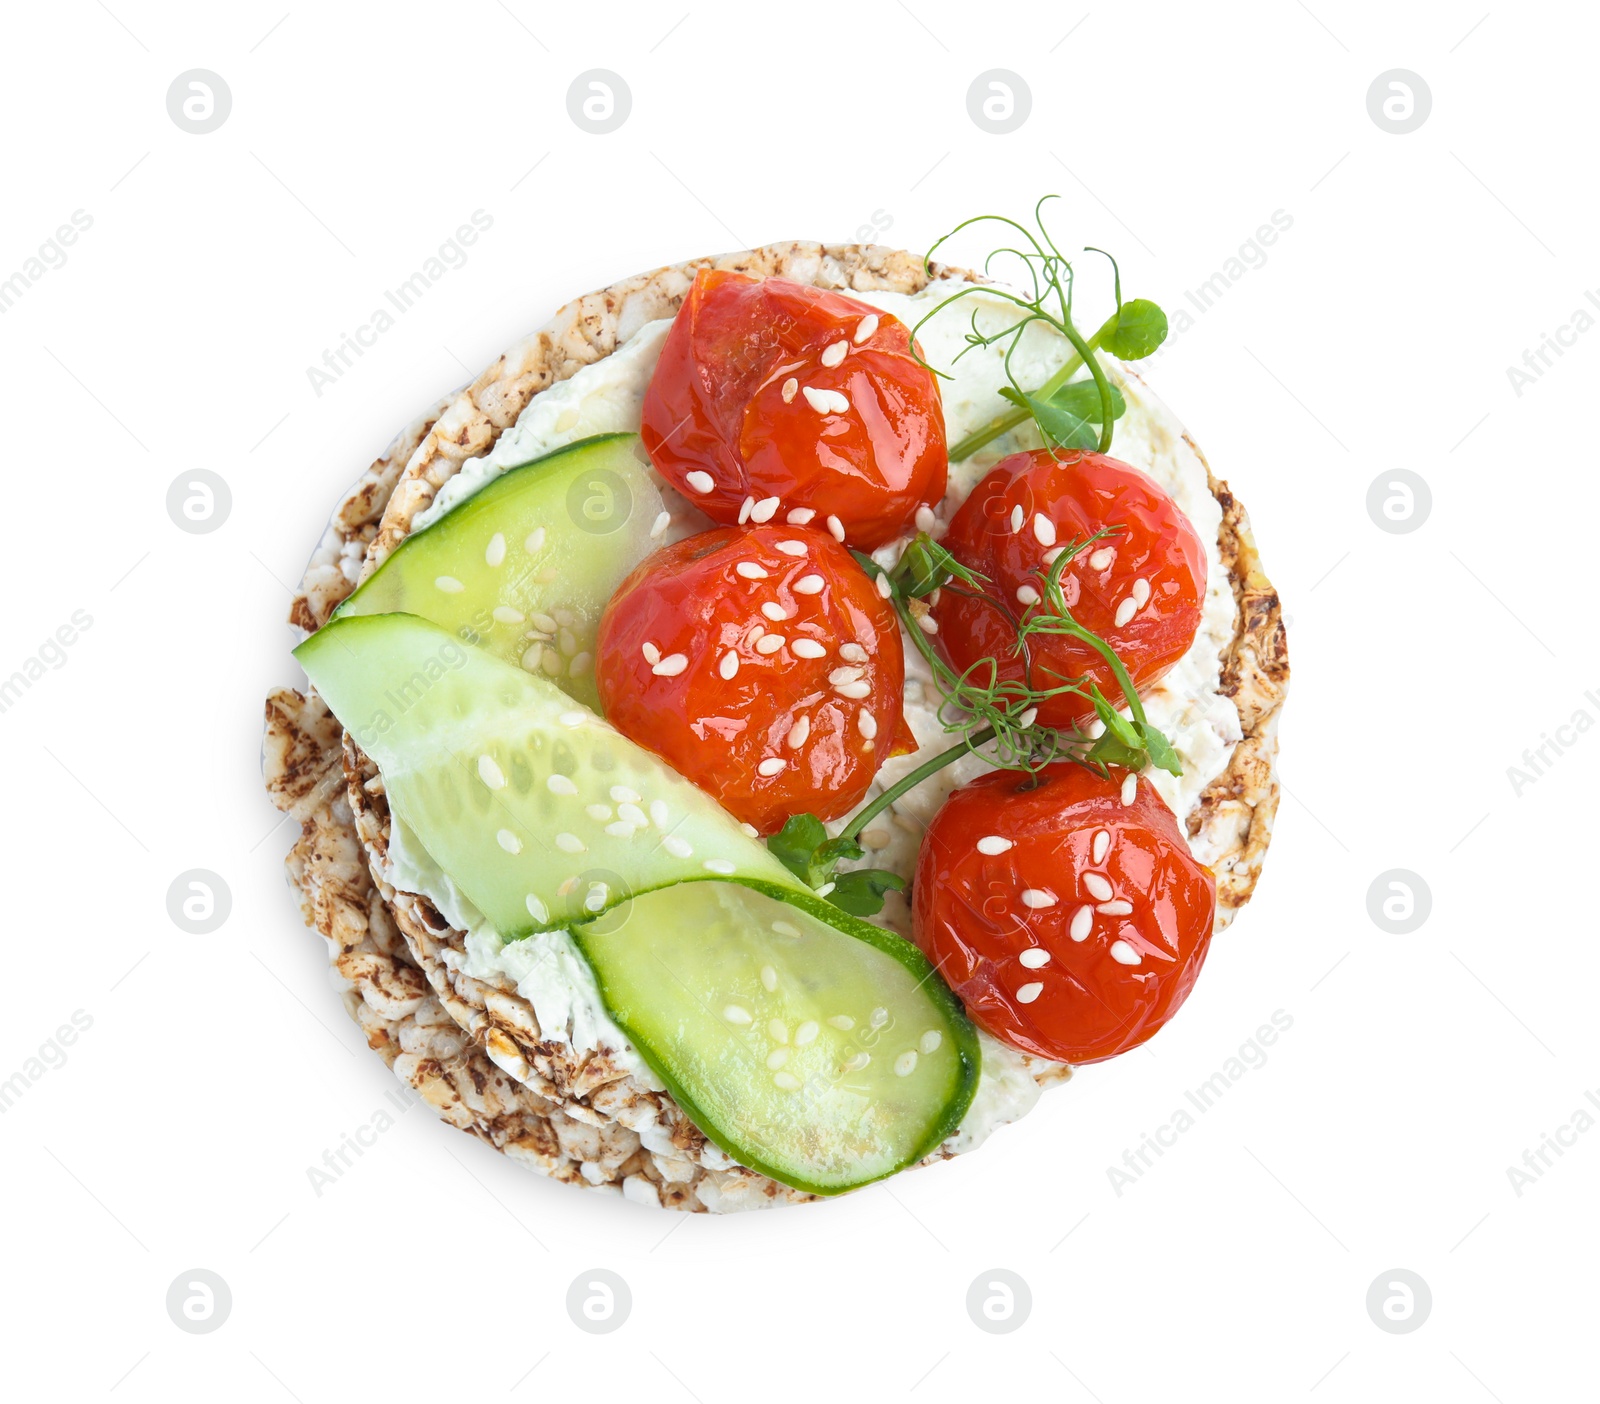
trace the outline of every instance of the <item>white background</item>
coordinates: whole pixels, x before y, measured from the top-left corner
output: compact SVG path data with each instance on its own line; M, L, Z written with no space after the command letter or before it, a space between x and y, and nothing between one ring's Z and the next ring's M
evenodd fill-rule
M1506 769L1579 708L1600 719L1592 545L1595 333L1517 396L1506 371L1597 289L1593 16L1576 6L1357 3L1095 6L857 3L845 7L463 4L300 7L67 0L8 12L0 279L81 208L93 227L0 317L9 503L0 675L18 667L79 608L94 624L0 721L7 833L8 986L0 1032L2 1080L80 1009L93 1026L0 1117L7 1214L1 1372L14 1397L135 1400L552 1397L954 1399L1037 1391L1068 1401L1542 1399L1591 1395L1598 1133L1586 1133L1518 1196L1506 1172L1600 1088L1590 794L1600 738L1590 731L1518 797ZM915 250L970 213L1026 210L1054 190L1061 243L1115 249L1129 291L1176 309L1279 209L1293 227L1152 364L1149 375L1247 505L1289 618L1294 684L1282 734L1285 796L1264 880L1178 1020L1146 1051L1086 1071L974 1156L823 1206L727 1219L679 1218L541 1181L415 1109L318 1197L306 1169L378 1110L393 1082L331 993L321 941L302 929L279 863L291 839L258 786L261 697L298 674L287 654L287 594L338 495L402 424L570 297L657 263L786 237L853 240L863 226ZM479 208L493 227L363 358L318 396L306 371ZM1107 1174L1280 1009L1293 1028L1120 1197ZM563 1307L569 1282L599 1266L627 1279L633 1315L615 1335L581 1334ZM216 934L188 936L167 919L167 885L190 867L223 875L234 911ZM999 1266L1031 1285L1032 1317L1012 1335L980 1333L964 1308L971 1280ZM233 513L213 535L184 535L166 516L167 484L202 467L229 482ZM587 135L567 118L567 85L597 66L624 76L634 108L614 135ZM227 1280L233 1312L213 1335L182 1334L167 1317L168 1284L195 1267ZM996 137L968 118L967 86L990 67L1018 72L1034 94L1028 122ZM226 124L198 137L168 119L167 86L195 66L223 75L234 101ZM1431 1285L1432 1316L1411 1335L1380 1332L1364 1306L1369 1283L1402 1267ZM1426 124L1397 137L1368 118L1367 87L1393 67L1422 74L1434 99ZM1369 483L1401 467L1427 480L1433 512L1412 534L1381 532L1365 510ZM1394 867L1426 880L1432 916L1403 937L1368 918L1368 885Z

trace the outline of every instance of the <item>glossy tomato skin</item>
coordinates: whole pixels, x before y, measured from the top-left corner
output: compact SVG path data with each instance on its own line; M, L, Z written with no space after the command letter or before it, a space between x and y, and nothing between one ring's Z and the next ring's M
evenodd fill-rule
M1080 542L1106 526L1127 528L1075 556L1062 577L1063 594L1073 618L1112 645L1141 693L1153 686L1188 650L1198 630L1206 588L1207 564L1204 547L1187 517L1156 481L1129 465L1098 453L1074 452L1057 459L1047 449L1011 455L994 465L955 514L942 544L964 564L989 578L988 594L1019 619L1038 611L1018 598L1019 587L1041 588L1039 575L1052 549ZM998 659L1002 678L1022 679L1024 669L1015 652L1015 626L1001 609L946 589L935 610L942 649L960 671L985 658ZM1096 651L1075 640L1035 636L1031 640L1035 688L1050 688L1087 674L1119 708L1123 697L1110 669ZM1090 703L1065 693L1040 707L1039 723L1063 728L1092 714Z
M850 297L776 278L758 279L729 270L701 270L674 321L644 400L640 436L662 475L716 522L807 522L822 528L834 516L850 545L870 551L904 533L920 505L939 503L946 488L947 461L942 405L934 376L914 358L909 330L898 319Z
M954 793L931 824L921 849L913 893L914 938L964 1003L971 1018L1003 1043L1048 1059L1076 1064L1100 1061L1137 1046L1152 1036L1184 1002L1204 962L1215 921L1215 882L1211 871L1194 859L1171 811L1143 779L1130 805L1121 803L1121 779L1108 782L1072 762L1058 762L1034 779L1020 772L996 771ZM1012 845L999 853L980 851L979 840L992 850L1000 839Z
M848 552L824 530L775 524L748 528L722 527L687 538L650 556L620 584L600 621L596 668L602 707L612 725L718 799L735 817L767 835L796 813L836 818L860 803L883 759L916 746L901 713L904 661L896 616ZM773 762L776 773L761 774L763 761Z

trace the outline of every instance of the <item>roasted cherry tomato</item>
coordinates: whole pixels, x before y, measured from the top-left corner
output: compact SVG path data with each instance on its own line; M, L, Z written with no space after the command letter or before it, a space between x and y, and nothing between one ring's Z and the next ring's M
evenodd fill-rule
M1108 781L1071 762L1058 762L1035 776L998 770L955 792L935 817L920 852L913 897L915 939L964 1003L970 1016L995 1037L1025 1052L1073 1064L1100 1061L1137 1046L1153 1035L1184 1002L1202 966L1212 933L1216 906L1214 875L1193 857L1172 813L1147 782L1130 778Z
M1207 575L1205 550L1191 523L1168 494L1148 476L1129 465L1097 453L1075 452L1058 459L1045 449L1008 456L988 472L955 514L942 544L960 561L989 579L987 601L945 589L934 611L941 645L952 664L961 671L986 658L996 659L1000 679L1023 680L1024 667L1016 651L1015 617L1026 618L1038 611L1042 582L1038 573L1061 549L1107 527L1124 528L1075 556L1062 575L1063 597L1074 620L1103 638L1117 652L1139 692L1146 691L1187 652L1198 630ZM1121 690L1100 654L1071 637L1035 635L1030 638L1031 686L1042 691L1085 676L1094 680L1114 706L1123 706ZM1040 723L1061 728L1093 714L1089 701L1067 692L1045 703L1039 710Z
M775 832L794 813L838 818L860 802L884 758L916 748L901 711L904 659L895 614L846 549L823 530L777 524L750 528L720 528L691 537L654 553L621 583L602 617L598 637L597 680L605 715L624 735L654 752L762 834Z
M897 318L843 295L776 278L760 279L728 270L701 270L669 333L643 403L641 437L658 470L716 522L815 524L859 549L875 549L904 532L919 506L937 504L945 492L947 464L942 405L934 376L914 358L909 330Z

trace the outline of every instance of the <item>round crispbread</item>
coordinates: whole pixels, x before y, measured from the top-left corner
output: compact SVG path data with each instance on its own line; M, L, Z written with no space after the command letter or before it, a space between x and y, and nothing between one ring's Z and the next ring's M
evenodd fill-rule
M464 941L426 900L397 890L386 879L389 818L381 778L317 698L280 688L267 699L266 781L274 802L303 826L286 863L307 923L327 939L335 983L372 1047L448 1121L554 1178L680 1209L722 1211L811 1198L733 1164L698 1131L666 1094L638 1084L605 1050L577 1054L563 1040L544 1037L536 1011L508 982L484 983L464 973ZM322 626L338 603L409 533L411 523L468 458L485 455L538 392L608 355L646 322L674 314L700 268L724 267L841 290L916 292L930 279L920 257L879 247L795 242L660 268L570 303L465 388L409 427L355 484L334 514L292 606L290 622L307 632ZM1217 544L1236 596L1235 633L1221 657L1221 686L1238 710L1243 735L1225 772L1208 786L1185 820L1216 855L1219 931L1248 900L1260 871L1277 803L1276 724L1287 684L1288 665L1278 598L1260 566L1243 507L1208 471L1209 484L1223 511ZM1030 1059L1029 1070L1046 1086L1070 1075L1062 1065ZM935 265L932 276L973 276Z

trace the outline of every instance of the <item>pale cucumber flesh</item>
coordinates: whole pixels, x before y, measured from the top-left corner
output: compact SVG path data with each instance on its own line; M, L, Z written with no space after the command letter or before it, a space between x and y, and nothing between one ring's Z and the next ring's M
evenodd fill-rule
M652 549L651 533L664 504L635 450L639 439L628 433L589 438L505 472L421 531L407 537L336 612L335 618L401 612L419 615L506 660L545 677L589 707L599 707L592 669L598 619L618 584Z

